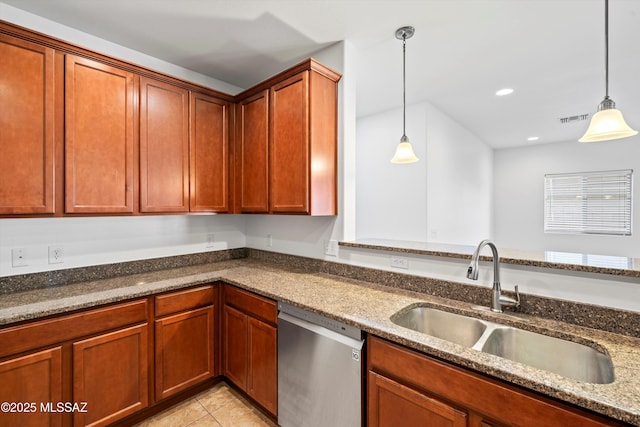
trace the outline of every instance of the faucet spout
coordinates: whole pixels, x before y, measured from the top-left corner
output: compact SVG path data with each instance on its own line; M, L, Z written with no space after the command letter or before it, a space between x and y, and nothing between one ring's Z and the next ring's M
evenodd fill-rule
M520 303L520 299L517 286L515 287L516 299L515 299L502 295L500 280L499 261L499 257L497 248L493 242L487 239L485 239L479 243L474 252L467 270L467 278L474 280L478 280L478 272L479 268L478 263L480 252L485 246L489 246L492 252L493 262L493 272L492 299L491 310L495 312L503 312L503 306L508 306L519 307Z

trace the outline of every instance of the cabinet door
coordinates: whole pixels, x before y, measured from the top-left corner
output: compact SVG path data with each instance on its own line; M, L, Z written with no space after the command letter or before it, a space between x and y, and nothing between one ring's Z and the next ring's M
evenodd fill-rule
M70 55L66 56L65 85L65 209L67 213L132 213L134 209L134 176L137 170L134 166L135 136L134 128L136 115L134 111L135 87L135 78L133 74L95 61Z
M45 405L52 403L62 402L62 351L60 347L51 349L5 361L0 363L0 402L10 402L20 406L5 408L0 412L0 425L28 427L33 426L62 426L62 413L57 413L46 409L49 407L41 408L41 404Z
M237 160L236 173L236 197L238 201L238 211L246 213L267 213L269 209L269 127L268 117L269 103L269 90L264 91L240 102L238 106L238 128L236 134L236 156Z
M2 109L0 116L0 204L0 214L33 214L54 213L54 170L55 162L54 139L54 50L4 35L0 35L0 89L0 105Z
M277 415L277 335L276 328L252 318L248 319L248 366L247 389L248 394L252 397L273 415Z
M467 427L467 418L466 414L410 388L370 371L368 377L369 388L368 395L369 402L368 407L368 419L370 427L396 426L400 424L406 427L420 427L424 426L437 427Z
M309 129L308 123L309 113L308 80L308 71L304 71L272 87L270 95L270 212L307 214L309 210Z
M73 344L73 402L87 402L87 413L78 412L74 413L74 426L104 426L146 407L148 403L148 328L146 324L116 331L78 342Z
M156 400L163 399L213 376L214 354L213 339L214 335L213 306L207 307L170 316L156 321L155 326Z
M142 77L140 81L140 212L188 212L189 184L189 140L188 91L169 84Z
M228 140L229 104L213 97L192 92L190 109L191 113L190 142L190 210L194 212L229 212L229 181Z
M223 335L224 339L223 352L224 366L223 370L225 376L241 389L246 391L247 377L247 351L248 347L247 340L247 329L248 317L243 313L231 307L225 305L223 311Z

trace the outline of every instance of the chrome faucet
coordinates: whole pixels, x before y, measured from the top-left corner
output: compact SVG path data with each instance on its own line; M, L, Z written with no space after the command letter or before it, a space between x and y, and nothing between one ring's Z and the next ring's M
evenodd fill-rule
M494 277L493 281L491 310L495 312L502 312L504 306L515 307L520 307L520 297L517 284L515 288L516 299L502 295L499 273L499 258L497 249L494 243L489 240L484 240L479 243L472 256L471 261L468 267L467 274L467 278L474 280L478 280L478 260L481 249L485 246L489 246L492 252L493 260Z

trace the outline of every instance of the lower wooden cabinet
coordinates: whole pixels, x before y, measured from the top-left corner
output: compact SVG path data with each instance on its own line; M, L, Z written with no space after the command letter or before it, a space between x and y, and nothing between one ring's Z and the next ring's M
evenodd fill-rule
M223 372L227 379L244 391L272 415L277 415L277 307L275 302L248 292L229 286L225 286L223 314L223 351L224 367Z
M273 414L277 414L277 329L271 325L254 318L248 318L248 324L247 393L260 403Z
M213 339L214 315L214 306L206 307L169 316L155 321L155 359L156 365L155 388L157 400L166 398L214 376L214 343Z
M50 349L41 351L8 360L0 363L0 402L11 405L0 410L0 426L20 426L24 427L47 426L57 427L62 425L62 413L47 411L48 405L63 401L62 378L62 350L60 346ZM41 405L45 405L44 409Z
M624 424L507 384L430 357L399 345L371 336L368 340L368 390L367 403L368 425L372 427L395 426L444 426L495 427L499 426L522 427L538 426L553 427L577 426L586 427L620 426Z
M275 327L266 323L251 317L229 306L224 306L224 372L227 379L243 390L251 397L273 415L277 415L277 333Z
M86 412L80 411L74 412L74 426L103 426L125 417L146 407L149 403L148 392L148 325L144 324L120 330L84 340L73 344L73 395L75 403L86 403Z
M216 318L218 287L215 283L193 288L86 310L51 318L0 328L0 402L15 402L14 411L0 411L0 426L103 426L121 422L126 425L144 409L163 403L164 399L198 385L220 374L218 351L218 322Z
M229 306L225 305L223 309L223 344L224 364L223 373L228 379L242 389L246 391L247 373L247 355L248 343L247 334L248 316L242 312Z

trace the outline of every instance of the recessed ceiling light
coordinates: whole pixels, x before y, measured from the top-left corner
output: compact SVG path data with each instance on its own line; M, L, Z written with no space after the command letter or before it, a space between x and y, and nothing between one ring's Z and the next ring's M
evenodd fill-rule
M497 96L503 96L511 94L514 90L511 88L503 88L505 89L498 90L496 93Z
M529 137L528 136L527 141L536 141L540 138L536 136L531 136L533 137Z

